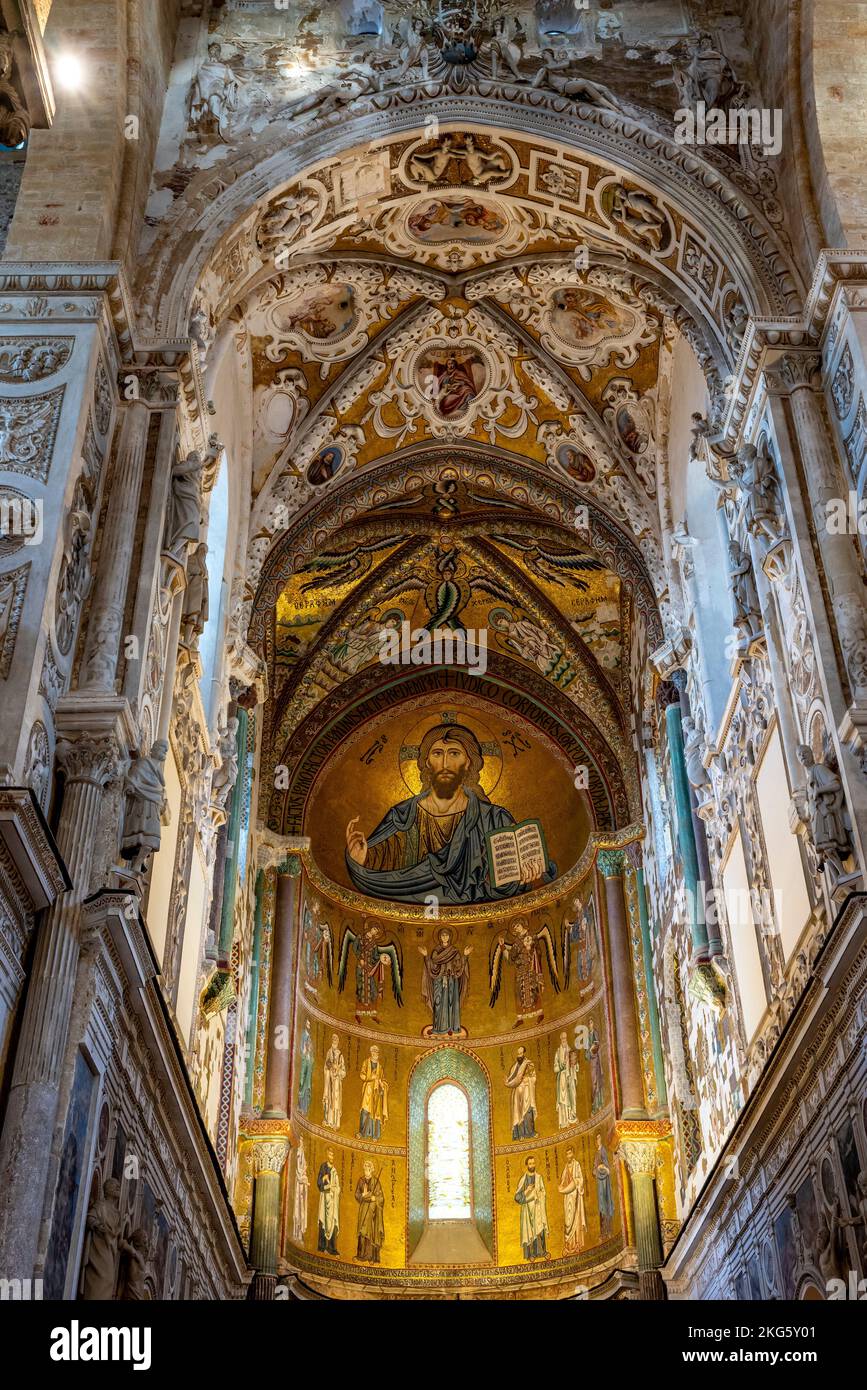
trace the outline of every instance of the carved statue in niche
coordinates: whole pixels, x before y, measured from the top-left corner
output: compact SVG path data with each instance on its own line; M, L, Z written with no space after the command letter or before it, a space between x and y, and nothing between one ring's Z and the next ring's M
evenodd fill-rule
M703 755L705 744L703 733L692 716L684 716L682 723L684 742L684 750L687 776L691 786L695 789L698 805L704 804L712 793L710 775L703 762Z
M122 858L130 864L133 873L143 873L151 856L159 850L161 838L161 818L165 801L165 784L163 768L168 751L168 741L159 740L153 744L150 756L133 757L125 781L125 807L121 848Z
M13 65L13 33L5 32L0 35L0 142L13 149L27 142L30 132L30 118L26 107L11 80Z
M569 75L572 64L571 57L565 53L559 57L552 48L542 50L542 62L531 83L532 88L546 87L558 94L576 101L620 114L623 108L609 88L579 75Z
M825 763L817 762L809 745L799 745L796 756L806 771L806 781L803 796L803 814L808 826L810 838L816 853L819 868L830 867L840 874L843 870L843 860L852 853L851 826L840 777Z
M237 717L233 717L229 722L220 742L219 750L221 758L221 763L214 773L212 780L211 803L224 811L227 801L238 775L239 765L237 746L237 735L239 724Z
M216 132L222 140L227 140L232 116L238 105L238 82L231 68L221 60L221 44L213 42L208 45L208 57L201 65L193 80L190 96L190 128L203 133Z
M208 548L206 542L199 542L190 553L187 565L187 584L184 596L184 602L181 626L181 642L188 647L192 647L203 632L209 616L209 599L207 561Z
M836 1201L829 1214L822 1213L816 1235L816 1261L827 1286L831 1280L845 1280L842 1228L838 1203Z
M86 1301L106 1301L114 1299L121 1226L119 1203L121 1188L117 1179L108 1178L103 1185L102 1195L91 1204L87 1214L86 1227L89 1239L88 1253L83 1275L81 1298Z
M764 440L761 450L751 443L742 446L735 459L730 460L728 469L730 477L737 483L744 520L749 533L770 543L780 538L780 505L778 481L774 461L768 445Z
M120 1269L117 1292L117 1300L122 1301L143 1301L147 1300L146 1279L148 1264L149 1240L147 1231L142 1227L137 1227L128 1238L120 1240Z
M205 465L199 453L194 451L184 459L178 459L172 468L170 513L168 531L168 550L172 554L181 558L188 544L198 543L201 525L201 476Z
M748 654L752 646L763 634L763 626L751 558L733 537L729 544L730 587L733 611L733 624L739 635L739 653Z

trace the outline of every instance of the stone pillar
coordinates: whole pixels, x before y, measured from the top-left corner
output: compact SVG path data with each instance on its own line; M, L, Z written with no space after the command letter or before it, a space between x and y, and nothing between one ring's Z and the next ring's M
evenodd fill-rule
M642 860L642 849L639 842L634 842L627 846L626 853L635 873L635 884L641 928L646 992L653 1051L654 1067L657 1092L658 1114L667 1113L667 1091L656 986L653 973L653 951Z
M121 425L115 467L109 482L109 501L102 533L103 537L91 607L79 688L113 690L119 658L126 596L146 453L150 414L143 402L133 402L125 407Z
M628 1139L622 1141L618 1151L629 1172L638 1263L640 1298L650 1301L663 1301L667 1297L664 1282L659 1271L663 1261L663 1255L655 1188L656 1152L655 1142Z
M97 708L89 701L89 728L73 741L60 741L57 756L67 775L57 841L74 886L53 905L38 932L35 956L29 982L0 1147L0 1268L8 1278L31 1278L34 1270L51 1149L79 955L80 904L90 891L94 851L106 783L121 775L123 740L120 728L120 700L114 699Z
M612 978L612 989L618 1078L620 1093L619 1114L628 1117L642 1117L646 1115L642 1077L642 1067L633 982L633 966L629 937L629 927L624 891L625 853L621 850L600 850L597 855L597 865L604 879Z
M690 784L687 776L683 744L681 703L679 698L666 706L665 715L676 807L677 831L686 891L691 902L690 921L693 964L707 962L709 950L704 907L707 881L702 889L693 823L693 810Z
M290 1081L292 1003L293 991L292 958L298 902L297 888L300 881L300 860L291 856L278 866L276 897L273 928L265 1093L265 1114L283 1116L287 1115Z
M255 1143L253 1149L254 1188L250 1259L255 1273L250 1289L250 1298L254 1301L273 1301L276 1282L279 1245L281 1206L281 1176L291 1147L287 1138L270 1138Z

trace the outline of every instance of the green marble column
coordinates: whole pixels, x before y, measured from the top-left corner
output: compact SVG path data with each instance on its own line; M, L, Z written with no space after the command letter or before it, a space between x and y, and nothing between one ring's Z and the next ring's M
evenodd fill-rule
M245 1105L252 1106L255 1074L256 1046L259 999L259 982L263 929L263 901L265 890L266 874L260 868L256 880L254 931L252 947L250 992L246 1039L246 1048Z
M250 1248L250 1262L255 1271L249 1295L253 1301L273 1301L276 1283L281 1211L281 1178L290 1147L288 1139L278 1137L255 1142L253 1149L254 1191L253 1219Z
M667 1111L667 1093L657 995L653 972L652 944L645 883L643 875L642 852L639 843L634 843L627 847L627 854L634 869L642 940L645 980L659 1113Z
M620 1094L620 1115L627 1117L646 1117L640 1047L634 992L632 955L630 948L628 919L624 891L625 852L621 850L600 850L597 855L597 865L604 879L612 976L612 989L617 1066Z
M664 1260L655 1189L656 1146L654 1141L623 1140L617 1153L625 1162L630 1178L635 1235L638 1264L640 1298L650 1301L663 1301L667 1296L664 1282L659 1271Z
M665 708L669 753L671 761L676 808L677 836L689 906L693 964L706 961L708 957L708 941L704 907L707 884L700 888L700 877L692 819L691 790L686 771L680 704L674 701Z
M234 932L234 908L238 877L238 865L241 824L243 816L243 803L247 785L246 759L248 711L240 705L237 709L238 726L236 746L238 755L238 771L232 792L227 832L223 895L218 947L218 965L228 969Z

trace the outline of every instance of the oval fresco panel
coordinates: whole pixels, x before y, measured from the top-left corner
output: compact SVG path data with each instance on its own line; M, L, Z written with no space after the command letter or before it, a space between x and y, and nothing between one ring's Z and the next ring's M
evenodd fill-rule
M434 197L421 200L409 214L406 221L407 232L415 240L423 244L432 245L456 242L488 245L499 240L508 227L509 219L504 209L482 202L470 196L455 198Z

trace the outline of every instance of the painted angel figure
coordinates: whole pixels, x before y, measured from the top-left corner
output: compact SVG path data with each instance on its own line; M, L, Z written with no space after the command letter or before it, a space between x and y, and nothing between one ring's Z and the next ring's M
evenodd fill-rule
M561 988L556 959L556 951L550 928L546 922L533 936L526 920L520 919L511 926L512 941L500 935L492 945L489 961L490 1007L494 1007L500 992L503 963L504 959L515 969L516 1027L526 1022L534 1022L544 1018L541 1003L543 991L543 977L542 960L543 952L554 993L559 993Z
M564 919L562 930L563 988L568 989L571 977L573 954L575 950L579 985L584 986L590 981L599 949L598 931L595 912L595 903L592 893L584 907L577 898L573 905L576 911L575 919L571 921Z
M403 1005L402 983L403 963L399 944L395 941L385 941L383 927L377 922L367 921L360 933L355 933L349 925L345 926L341 946L338 974L338 990L342 992L345 985L350 949L354 950L356 957L356 1019L371 1018L378 1020L376 1004L384 990L386 974L390 970L392 993L399 1007Z
M303 925L303 949L305 969L305 987L316 995L320 979L324 978L330 988L333 981L333 940L331 928L327 921L319 922L314 914L305 906Z

